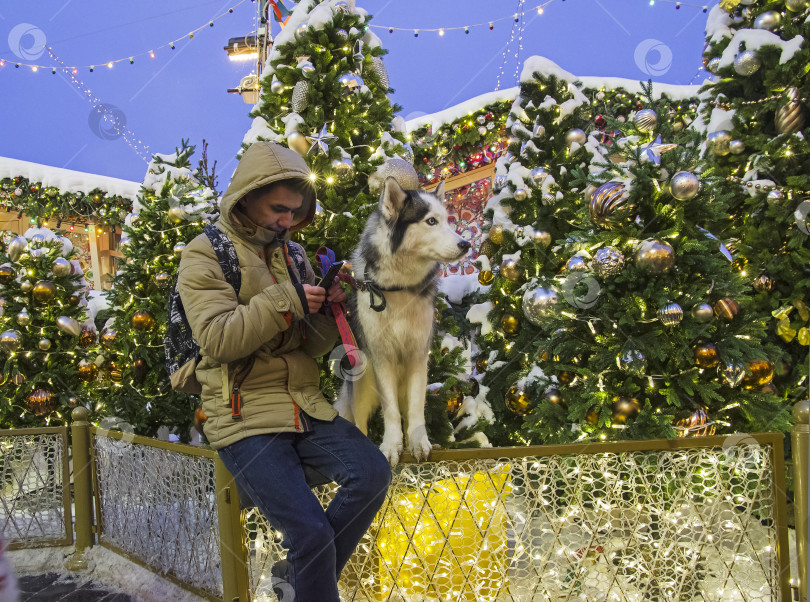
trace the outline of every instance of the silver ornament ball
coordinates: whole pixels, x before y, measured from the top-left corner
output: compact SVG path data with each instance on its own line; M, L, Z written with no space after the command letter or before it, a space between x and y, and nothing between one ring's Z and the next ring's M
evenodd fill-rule
M67 260L61 257L54 259L53 269L52 269L54 276L59 277L69 276L72 272L72 264Z
M566 269L571 272L587 272L589 269L589 267L585 256L581 255L574 255L567 261L566 265Z
M522 188L519 188L515 191L514 196L515 200L519 201L523 201L527 199L528 197L528 193L526 189Z
M658 310L658 318L665 326L674 326L680 323L683 318L683 309L676 303L671 303Z
M744 50L737 55L734 60L734 69L739 75L746 76L752 75L758 71L761 66L761 61L754 50Z
M719 71L721 63L721 59L718 57L714 57L708 61L706 66L706 70L713 75L717 75Z
M724 156L730 153L730 149L731 135L726 130L718 130L707 135L707 144L710 151L717 156Z
M770 31L772 31L781 25L781 16L779 12L775 11L766 11L758 16L755 20L753 25L754 29L760 29Z
M722 381L731 387L737 387L742 381L745 376L745 369L742 363L731 361L718 368L718 370Z
M345 183L353 179L355 172L354 164L351 158L347 157L341 157L340 159L336 159L332 161L331 165L336 174L339 181Z
M305 136L299 132L291 132L287 139L287 143L288 147L303 156L309 151L310 145Z
M704 324L712 321L714 314L712 306L706 302L693 306L690 313L692 317L696 322Z
M773 203L780 203L784 198L784 194L781 190L777 189L773 189L767 194L766 198L768 202Z
M744 152L745 148L745 144L740 140L732 140L729 144L729 149L732 154L738 155Z
M548 170L542 167L537 167L532 169L529 175L529 180L532 187L536 188L540 187L545 179L550 175Z
M616 359L617 365L622 371L634 376L641 376L646 373L647 366L647 362L646 358L642 352L634 349L630 349L618 355Z
M544 319L555 313L558 302L557 292L550 288L540 288L530 289L524 294L522 305L524 314L529 321L536 326L541 326Z
M700 190L700 181L693 173L685 171L679 171L674 174L670 181L670 191L673 197L681 201L691 200L697 196Z
M545 127L541 124L535 124L532 133L533 137L538 138L542 137L545 135L546 131Z
M186 248L186 244L182 242L178 242L173 248L173 252L175 256L176 257L180 257L185 249Z
M602 277L607 277L616 275L620 273L624 267L625 259L620 250L614 247L603 247L597 250L591 263L592 270L598 275Z
M274 76L272 81L270 85L270 91L275 94L280 94L284 89L284 84Z
M22 236L17 236L8 244L7 253L8 257L13 261L16 262L25 251L28 245L28 242L26 238Z
M587 140L587 136L583 130L578 128L573 128L568 131L565 138L566 144L570 147L575 143L580 145L584 145Z
M26 326L30 323L31 319L30 315L24 307L16 316L16 322L21 326Z
M364 81L359 75L352 73L344 73L337 79L340 86L341 95L346 96L359 93L362 86L364 86Z
M640 244L636 253L636 265L641 269L647 272L659 274L668 272L675 265L675 257L674 248L668 243L661 240L651 239L647 239Z

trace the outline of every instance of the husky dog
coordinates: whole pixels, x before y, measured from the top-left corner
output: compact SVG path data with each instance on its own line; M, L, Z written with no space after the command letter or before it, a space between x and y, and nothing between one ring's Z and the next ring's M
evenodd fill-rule
M438 285L439 262L456 261L467 253L471 245L448 224L448 214L443 204L444 186L443 181L433 194L403 189L393 177L385 180L378 207L369 218L358 247L351 256L355 278L363 284L351 301L353 328L364 357L365 369L357 380L346 379L336 406L341 415L354 422L366 434L369 416L381 403L384 420L384 435L380 449L392 465L396 465L403 449L402 413L406 422L408 449L419 460L426 460L432 448L425 427L424 411L427 385L428 357L434 321L434 301Z

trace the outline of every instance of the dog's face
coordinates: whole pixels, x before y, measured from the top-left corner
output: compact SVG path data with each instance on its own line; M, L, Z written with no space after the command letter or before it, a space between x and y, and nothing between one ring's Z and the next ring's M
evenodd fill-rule
M441 262L456 261L465 255L470 247L470 243L460 236L448 222L448 215L443 203L444 193L444 182L432 193L404 190L394 178L388 177L385 182L379 204L381 213L389 229L392 254L400 254L418 257L422 259Z

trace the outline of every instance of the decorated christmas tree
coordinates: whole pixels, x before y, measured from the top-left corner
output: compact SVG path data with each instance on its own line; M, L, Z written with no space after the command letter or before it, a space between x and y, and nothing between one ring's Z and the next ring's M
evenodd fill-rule
M707 26L704 60L708 70L720 78L703 89L700 126L707 136L702 170L719 178L717 190L731 199L727 212L711 228L725 242L734 255L734 265L748 284L748 294L753 296L753 310L767 325L766 340L776 346L768 358L775 372L772 390L789 403L807 398L808 355L810 308L810 228L808 224L810 185L807 100L810 89L806 71L810 59L808 1L769 2L747 0L723 3L712 9Z
M96 332L88 318L86 295L89 287L69 239L43 227L32 227L23 235L14 237L2 246L0 273L0 358L2 369L0 422L2 428L39 426L66 421L72 407L85 402L95 384L99 369L94 361L97 355Z
M496 195L491 202L492 222L480 279L491 284L489 302L474 309L473 317L484 324L476 368L498 419L490 430L497 442L555 442L585 439L654 438L786 426L786 411L770 392L760 390L769 380L762 324L753 317L744 295L746 283L733 271L715 236L704 228L726 212L726 200L697 175L700 134L683 126L689 119L689 100L663 95L655 99L650 88L640 91L580 89L571 76L537 58L527 63L521 93L512 109L510 154L497 162Z
M215 219L216 194L202 183L204 175L190 169L190 160L195 148L184 141L173 155L155 155L149 167L133 212L126 217L121 243L124 262L116 276L108 300L112 315L101 330L100 341L103 351L102 375L103 388L99 391L109 426L117 426L142 435L155 436L161 427L167 427L181 439L187 440L197 400L192 396L172 391L165 366L164 338L168 297L185 243L201 233L204 225Z
M339 259L347 258L356 244L367 217L374 210L385 176L395 175L403 186L416 187L412 152L401 131L404 121L393 118L397 107L388 100L389 84L387 72L381 58L385 52L378 37L367 28L368 16L363 10L344 0L307 0L297 5L284 28L276 38L268 58L262 82L261 101L253 113L254 123L245 140L246 145L258 139L280 142L303 155L312 169L319 207L314 223L299 234L297 241L303 244L311 259L320 245L333 249ZM392 160L378 170L386 159Z

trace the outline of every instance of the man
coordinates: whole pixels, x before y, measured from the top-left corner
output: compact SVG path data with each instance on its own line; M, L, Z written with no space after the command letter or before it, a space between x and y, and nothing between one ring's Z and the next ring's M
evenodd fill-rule
M273 525L284 534L288 565L287 580L295 593L295 602L339 602L336 580L384 500L390 480L390 466L374 444L334 410L319 390L319 368L314 359L331 351L339 334L334 319L323 305L345 301L345 295L337 281L325 289L314 285L315 275L300 245L288 244L289 234L307 226L315 212L315 198L307 164L296 152L274 143L257 141L246 150L221 202L219 219L215 225L232 240L239 262L241 278L239 297L225 279L214 249L205 233L192 241L184 250L179 268L178 288L195 340L200 344L202 357L195 371L201 385L205 435L236 480ZM308 483L304 473L339 483L339 491L325 513Z

